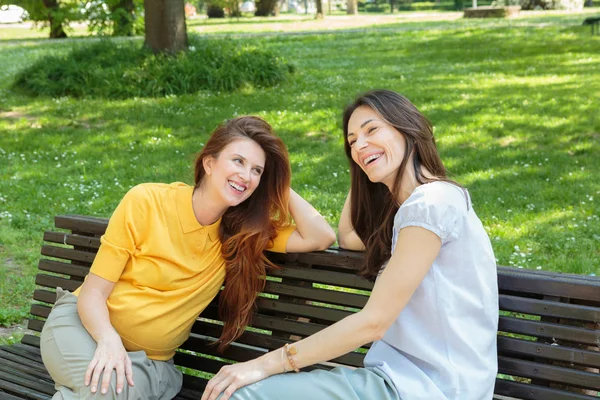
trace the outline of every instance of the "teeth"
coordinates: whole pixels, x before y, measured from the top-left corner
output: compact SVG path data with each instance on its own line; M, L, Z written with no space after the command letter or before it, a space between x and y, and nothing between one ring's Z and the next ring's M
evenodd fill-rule
M246 189L244 187L235 183L231 181L228 181L229 185L235 189L241 192L242 192Z
M366 158L363 162L366 165L382 156L380 155L382 154L375 154Z

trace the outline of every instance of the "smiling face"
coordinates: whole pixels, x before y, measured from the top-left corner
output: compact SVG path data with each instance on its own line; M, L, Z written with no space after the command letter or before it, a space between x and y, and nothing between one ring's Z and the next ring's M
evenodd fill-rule
M406 147L406 141L401 133L382 119L374 110L367 106L360 106L353 112L348 121L348 131L347 140L350 146L352 159L366 174L370 181L384 183L391 191L394 184L397 172L405 155Z
M203 162L206 175L206 183L215 194L228 206L236 206L249 198L259 185L261 177L265 167L266 156L264 150L253 140L246 138L239 138L226 145L216 158L211 156L204 158Z

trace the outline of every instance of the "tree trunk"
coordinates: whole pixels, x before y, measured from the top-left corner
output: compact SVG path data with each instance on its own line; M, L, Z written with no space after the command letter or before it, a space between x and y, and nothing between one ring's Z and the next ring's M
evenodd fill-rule
M135 8L133 0L119 0L118 3L111 7L111 12L113 16L114 14L113 21L114 26L113 29L113 36L133 36L133 31L134 15L133 15Z
M171 53L175 53L186 50L188 45L185 16L184 0L144 0L145 18L145 41L144 45L151 49L154 53L162 52Z
M269 16L278 15L278 0L259 0L255 2L256 6L255 16Z
M322 0L316 0L316 12L317 10L316 18L318 19L322 19L324 16L322 2Z
M47 11L47 17L50 27L50 38L66 38L67 36L64 30L63 25L63 19L58 18L54 17L56 12L58 15L59 7L58 0L43 0L43 4Z
M393 14L394 10L395 1L397 0L389 0L390 4L391 13ZM437 1L439 0L435 0Z
M347 14L350 15L358 15L358 11L357 0L347 0Z

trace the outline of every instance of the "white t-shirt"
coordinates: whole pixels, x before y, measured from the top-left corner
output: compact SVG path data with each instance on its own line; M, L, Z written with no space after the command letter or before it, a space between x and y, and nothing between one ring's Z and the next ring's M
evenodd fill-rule
M399 209L394 220L392 247L394 252L399 231L405 227L418 226L435 233L442 240L442 247L430 270L405 307L381 340L374 342L365 359L365 367L378 368L392 380L402 400L492 400L497 367L496 339L498 320L498 295L495 257L487 234L472 208L469 196L460 188L447 182L434 182L417 187Z

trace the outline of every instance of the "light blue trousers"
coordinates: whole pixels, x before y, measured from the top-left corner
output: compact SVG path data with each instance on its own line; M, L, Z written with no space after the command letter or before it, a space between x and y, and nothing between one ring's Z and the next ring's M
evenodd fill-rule
M401 400L395 388L384 374L374 369L361 368L353 370L349 368L336 368L330 371L318 370L309 372L291 373L276 375L237 390L231 398L233 400L277 400L281 399L290 400Z

